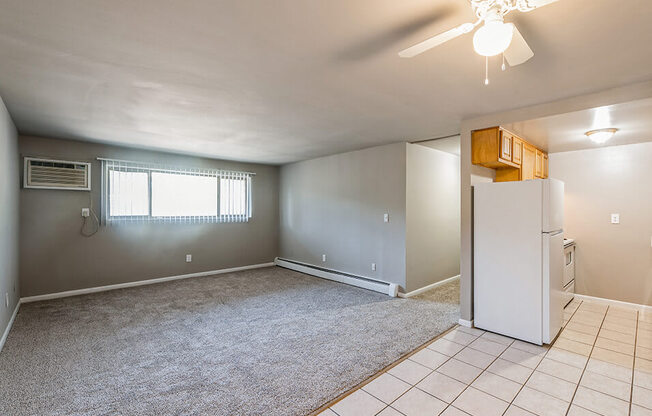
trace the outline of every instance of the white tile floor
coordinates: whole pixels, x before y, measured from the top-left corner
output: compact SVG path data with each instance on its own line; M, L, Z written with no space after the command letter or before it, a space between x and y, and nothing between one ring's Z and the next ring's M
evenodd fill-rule
M559 415L578 416L652 416L652 313L574 300L564 311L564 328L552 347L542 347L472 328L457 327L320 413L326 416L419 416L423 415L462 416L555 416Z

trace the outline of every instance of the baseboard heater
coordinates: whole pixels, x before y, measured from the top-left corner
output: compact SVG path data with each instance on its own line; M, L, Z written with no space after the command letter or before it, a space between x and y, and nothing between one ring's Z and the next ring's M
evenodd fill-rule
M335 270L320 267L292 260L277 257L275 260L275 265L297 271L318 277L351 285L386 294L392 297L396 297L398 293L398 284L376 280L366 277Z

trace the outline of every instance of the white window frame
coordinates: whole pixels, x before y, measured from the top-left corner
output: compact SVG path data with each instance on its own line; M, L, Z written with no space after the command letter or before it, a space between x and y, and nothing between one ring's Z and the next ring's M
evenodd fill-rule
M98 158L102 163L102 209L101 214L103 224L108 225L127 223L218 223L247 222L253 217L252 188L252 179L256 174L252 172L231 171L214 169L185 168L114 159ZM152 172L161 172L195 176L210 176L217 178L217 215L189 216L152 216ZM146 172L148 183L148 215L142 215L114 216L110 215L110 178L109 171L114 170L125 172ZM241 215L227 215L220 212L220 202L222 195L220 184L222 178L236 179L246 181L246 191L245 213Z

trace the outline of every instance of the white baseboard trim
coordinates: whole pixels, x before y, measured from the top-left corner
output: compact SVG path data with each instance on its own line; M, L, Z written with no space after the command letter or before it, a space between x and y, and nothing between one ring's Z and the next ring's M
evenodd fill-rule
M278 258L275 259L275 265L310 275L347 284L382 293L396 298L398 291L398 285L391 283L361 276L354 275L344 272L325 268L293 260Z
M215 275L254 269L274 266L274 262L266 263L222 269L172 276L110 285L81 289L48 294L24 297L20 299L20 303L26 303L74 296L94 293L112 290L153 284L176 280Z
M465 320L460 318L458 321L459 325L466 327L472 328L473 326L473 320Z
M601 304L608 305L625 308L641 310L648 311L652 312L652 306L633 303L609 299L590 296L586 295L576 294L574 296L579 299Z
M434 283L423 287L419 289L406 293L398 293L398 296L402 298L408 298L420 294L437 287L453 281L460 278L460 275L457 275Z
M19 300L9 321L2 336L2 338L0 338L0 352L1 352L4 346L10 331L12 327L18 312L21 302L20 300Z

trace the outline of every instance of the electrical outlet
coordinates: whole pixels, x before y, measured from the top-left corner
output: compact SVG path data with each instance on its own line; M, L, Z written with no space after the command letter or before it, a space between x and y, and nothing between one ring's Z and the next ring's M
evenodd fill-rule
M88 208L82 208L81 212L81 216L85 218L90 216L90 209Z
M376 263L372 263L371 265L371 269L372 271L376 271Z
M620 222L619 214L618 213L614 213L612 214L611 215L611 224L619 224Z
M383 219L384 217L384 222L387 223L389 222L389 214L387 213L385 213Z
M185 259L187 263L193 262L192 261L192 255L190 254L186 254L186 258Z
M323 254L322 257L322 262L326 262L326 254Z

